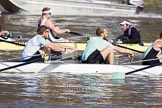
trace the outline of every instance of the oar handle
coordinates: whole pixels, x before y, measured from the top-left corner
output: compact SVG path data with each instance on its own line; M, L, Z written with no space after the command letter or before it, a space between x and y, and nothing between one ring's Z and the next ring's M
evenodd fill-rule
M162 62L161 62L159 63L158 63L151 65L148 66L143 68L132 71L125 73L125 75L127 75L140 71L154 67L162 64Z

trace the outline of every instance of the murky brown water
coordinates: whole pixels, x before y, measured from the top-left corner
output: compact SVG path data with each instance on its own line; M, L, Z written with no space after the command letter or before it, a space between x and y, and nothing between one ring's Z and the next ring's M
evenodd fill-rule
M138 107L136 108L145 107L161 107L162 105L161 100L162 102L162 85L161 87L162 78L152 77L148 77L134 76L136 77L127 76L125 80L117 80L119 81L110 80L106 74L90 75L74 75L63 73L19 73L15 74L9 73L0 73L0 108L38 108L51 108L66 107L70 108L79 107L86 108L84 107L116 108L121 107L125 108ZM162 31L162 17L156 14L149 14L143 13L142 15L131 17L81 17L53 16L52 19L54 23L58 26L62 28L69 28L73 31L78 32L84 34L94 34L96 27L100 26L104 26L108 27L109 31L110 38L114 38L123 32L120 29L119 24L121 21L126 19L129 20L139 29L142 36L142 40L145 42L149 42L153 41L158 38L158 34ZM7 30L13 32L15 36L20 35L24 37L31 37L36 34L37 22L39 16L11 15L6 15L1 21L2 27ZM162 8L158 5L159 12L156 9L156 13L160 13ZM155 10L150 11L150 9L146 12L154 12ZM66 35L65 38L69 38ZM7 57L11 57L8 54ZM155 8L153 5L153 9Z

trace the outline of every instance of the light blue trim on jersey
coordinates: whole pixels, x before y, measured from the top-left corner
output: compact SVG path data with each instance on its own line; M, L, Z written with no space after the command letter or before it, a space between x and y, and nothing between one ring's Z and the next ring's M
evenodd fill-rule
M153 44L151 44L146 50L143 55L143 58L147 57L146 56L150 51L153 47ZM162 53L162 49L160 50L159 51L158 55Z

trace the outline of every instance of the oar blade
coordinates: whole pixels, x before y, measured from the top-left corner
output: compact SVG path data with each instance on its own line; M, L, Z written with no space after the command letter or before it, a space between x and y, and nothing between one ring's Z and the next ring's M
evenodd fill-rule
M111 76L112 80L116 80L125 79L125 73L123 72L113 72Z

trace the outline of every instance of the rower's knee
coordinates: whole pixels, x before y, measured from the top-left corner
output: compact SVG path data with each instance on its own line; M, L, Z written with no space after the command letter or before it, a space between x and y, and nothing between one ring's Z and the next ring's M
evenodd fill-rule
M113 48L109 47L104 48L101 52L101 53L104 59L108 58L106 57L113 54Z

